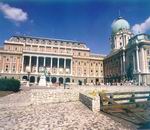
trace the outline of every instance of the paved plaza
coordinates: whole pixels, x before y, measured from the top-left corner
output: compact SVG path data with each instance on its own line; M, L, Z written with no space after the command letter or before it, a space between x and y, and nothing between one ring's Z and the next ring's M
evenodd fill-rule
M134 127L129 125L124 125L118 122L116 122L110 118L106 116L101 113L94 113L91 111L85 106L79 102L78 101L76 102L60 103L54 104L50 104L36 105L32 106L32 105L24 107L18 107L1 109L0 114L0 130L128 130Z
M132 124L127 122L123 122L123 120L114 119L107 115L102 112L94 113L80 102L78 101L72 102L52 103L36 104L28 103L29 93L30 90L25 91L25 90L18 93L16 93L0 98L0 130L129 130L136 129L136 127ZM74 90L69 90L72 91L76 91Z

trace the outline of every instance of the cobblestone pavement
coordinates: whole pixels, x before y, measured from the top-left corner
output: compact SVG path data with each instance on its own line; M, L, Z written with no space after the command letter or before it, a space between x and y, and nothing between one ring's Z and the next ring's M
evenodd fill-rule
M136 129L130 124L123 124L115 121L110 118L102 113L94 113L88 109L88 108L78 101L76 102L59 103L55 104L45 104L37 105L23 106L17 107L15 106L11 107L1 108L0 113L0 130L123 130Z

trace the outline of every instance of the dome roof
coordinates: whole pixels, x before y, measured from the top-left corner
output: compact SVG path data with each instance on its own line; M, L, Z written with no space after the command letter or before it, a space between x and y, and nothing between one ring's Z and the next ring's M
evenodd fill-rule
M112 33L116 33L120 30L125 29L129 30L130 29L130 25L129 25L128 21L127 21L121 17L117 18L117 19L113 21L112 26Z

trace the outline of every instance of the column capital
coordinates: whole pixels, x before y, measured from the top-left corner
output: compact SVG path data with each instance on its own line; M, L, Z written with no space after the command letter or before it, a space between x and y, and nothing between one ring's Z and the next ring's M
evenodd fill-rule
M136 50L139 50L139 48L136 44Z

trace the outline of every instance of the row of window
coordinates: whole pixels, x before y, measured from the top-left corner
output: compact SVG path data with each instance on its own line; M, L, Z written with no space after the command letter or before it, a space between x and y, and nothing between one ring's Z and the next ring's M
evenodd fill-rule
M15 65L11 66L13 67L11 69L9 65L5 65L5 70L3 71L8 72L11 70L12 72L16 72L16 68L17 69ZM20 72L21 70L21 65L20 67Z
M15 46L9 45L5 45L4 48L5 50L14 51L22 51L22 46Z
M75 64L75 62L79 64L77 65L80 65L84 62L84 66L85 66L90 62L86 61L88 62L81 61L73 61L73 64ZM94 62L89 64L92 66L95 64L96 66L100 65L102 68L103 64L101 63L96 63Z
M90 80L91 83L94 83L94 80ZM76 80L72 79L72 83L76 82L74 81ZM102 83L105 81L101 80L101 84ZM78 80L78 82L83 82L80 80ZM87 82L85 78L84 82ZM98 84L98 81L97 82ZM96 83L96 82L95 81L95 83Z
M127 35L124 35L122 38L122 36L119 37L120 40L123 39L123 38L124 36L126 38ZM128 36L127 39L129 40L130 38L130 36ZM117 38L118 37L114 37L115 41Z
M65 46L63 45L69 46L80 47L84 47L84 44L75 42L71 42L67 41L69 42L65 41L51 40L45 40L39 39L25 38L21 38L13 37L9 40L15 42L20 42L24 43L28 42L26 43L40 44L56 45L58 45Z
M6 57L6 62L16 62L17 59L20 59L20 57L16 57L18 58L11 56L6 56L8 57L4 56L3 57L4 60Z

